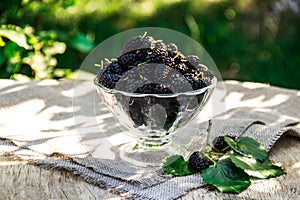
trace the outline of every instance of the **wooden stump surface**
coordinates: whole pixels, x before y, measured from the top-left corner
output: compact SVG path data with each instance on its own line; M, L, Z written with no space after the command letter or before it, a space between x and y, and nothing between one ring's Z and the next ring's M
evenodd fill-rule
M0 175L1 179L0 184L0 199L101 199L111 199L109 200L123 199L119 196L97 186L92 185L87 183L79 177L65 171L51 170L44 169L21 161L12 161L8 159L0 161ZM269 154L269 158L274 161L282 164L287 173L280 177L267 180L262 180L254 181L250 187L245 191L238 195L232 194L222 194L216 191L210 191L206 188L195 189L179 199L184 200L213 199L285 199L289 200L300 199L300 139L287 136L280 139L272 149Z

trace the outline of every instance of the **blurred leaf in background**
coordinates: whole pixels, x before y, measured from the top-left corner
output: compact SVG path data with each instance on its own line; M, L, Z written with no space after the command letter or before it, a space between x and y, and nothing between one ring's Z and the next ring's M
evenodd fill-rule
M149 0L35 0L3 0L0 4L0 24L5 25L14 24L19 31L9 33L5 30L1 32L0 41L0 77L5 78L16 78L17 73L33 79L56 78L72 78L72 73L79 69L81 63L88 53L98 44L109 37L125 30L140 27L151 26L169 28L187 34L204 46L216 63L224 79L235 79L245 81L257 81L279 86L300 89L299 71L300 59L298 55L300 51L300 20L299 1L286 0Z
M42 31L36 35L33 28L29 26L26 26L23 28L13 25L0 25L0 35L2 42L2 47L0 50L0 60L1 68L5 69L0 71L0 77L6 78L9 77L13 79L25 78L29 79L33 78L38 79L53 78L56 71L52 69L57 65L57 60L55 57L56 54L63 54L66 49L65 43L56 41L56 34L51 31Z

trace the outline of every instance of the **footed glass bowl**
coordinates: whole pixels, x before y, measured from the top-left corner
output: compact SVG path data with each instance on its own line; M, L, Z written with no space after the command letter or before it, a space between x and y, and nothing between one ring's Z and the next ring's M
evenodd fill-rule
M171 155L180 154L182 155L184 148L177 145L172 145L172 135L176 133L178 129L189 125L196 117L206 104L211 94L217 83L217 79L214 77L211 82L211 85L201 89L182 93L162 94L149 94L131 93L115 89L109 89L100 84L98 78L93 79L97 89L97 90L102 100L117 120L127 129L130 136L135 138L136 140L120 147L120 157L124 160L129 162L134 165L146 167L149 166L160 166L163 159Z

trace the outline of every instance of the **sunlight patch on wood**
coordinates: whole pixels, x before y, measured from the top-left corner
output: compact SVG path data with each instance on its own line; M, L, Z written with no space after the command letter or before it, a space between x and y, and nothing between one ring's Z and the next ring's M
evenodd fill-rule
M289 98L289 96L284 94L278 94L276 95L272 98L268 100L263 100L265 99L265 95L260 95L256 97L245 100L243 100L244 95L243 93L235 92L230 92L226 98L226 109L229 109L239 107L258 107L260 108L267 107L265 108L270 107L278 105L288 100Z
M0 164L0 166L6 166L15 165L26 164L29 162L25 161L1 161Z
M37 82L37 85L40 86L55 86L59 85L59 82L56 80L45 80Z
M300 175L300 162L298 162L294 164L293 163L292 168L299 168L298 174L299 173Z
M90 139L83 139L85 140L81 142L88 151L94 158L106 159L113 160L115 159L115 154L111 149L113 146L110 141L109 142L107 138L94 138Z
M66 97L78 97L83 96L89 93L90 92L95 91L95 87L92 87L93 82L88 82L89 81L85 82L81 82L76 84L75 88L73 88L66 90L61 91L61 94Z
M109 137L108 140L113 146L115 146L123 144L129 142L131 142L133 139L127 135L125 135L127 134L123 132L121 133L115 134Z
M47 143L51 149L49 152L60 152L64 154L75 155L73 154L82 155L88 154L86 149L82 144L79 137L76 135L71 135L69 136L59 137L48 140Z
M242 86L249 89L253 89L265 87L269 87L269 85L260 83L253 83L249 82L245 82L241 84L243 85Z
M12 88L8 90L6 90L3 92L2 93L2 94L6 94L15 92L23 90L27 88L29 86L27 85L20 85L22 86L17 86Z
M281 191L283 189L281 185L277 180L273 179L268 179L270 180L263 180L263 181L261 180L257 182L256 182L250 186L250 189L253 191L264 193L270 191Z

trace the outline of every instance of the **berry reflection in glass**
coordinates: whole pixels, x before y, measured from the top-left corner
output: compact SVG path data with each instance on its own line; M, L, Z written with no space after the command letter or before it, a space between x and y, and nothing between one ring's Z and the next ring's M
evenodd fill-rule
M200 63L197 56L185 56L178 51L175 44L165 44L161 41L155 41L151 36L137 36L128 41L123 47L121 51L121 55L116 59L110 60L106 60L103 65L94 81L97 87L97 90L102 100L122 125L128 129L131 136L135 137L138 141L123 145L120 149L120 154L121 158L135 165L142 166L159 166L164 158L176 154L181 154L180 149L173 145L171 141L172 134L179 128L185 126L193 120L201 110L209 98L217 82L216 78L208 68Z

